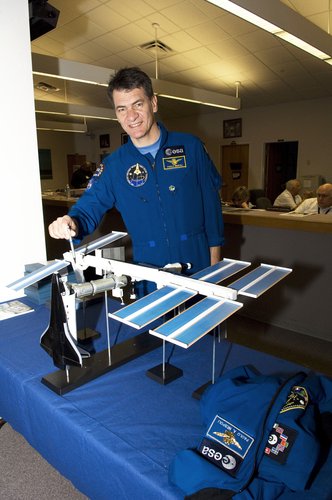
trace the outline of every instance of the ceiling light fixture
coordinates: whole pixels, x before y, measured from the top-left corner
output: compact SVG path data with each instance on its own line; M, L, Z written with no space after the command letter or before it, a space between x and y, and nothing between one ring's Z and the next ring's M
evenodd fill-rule
M35 87L35 88L44 92L51 92L49 93L55 92L59 92L60 90L60 88L54 86L48 83L44 82L38 82Z
M243 19L305 51L329 64L332 64L332 44L330 35L278 0L269 0L268 2L259 0L205 0Z
M32 57L33 73L56 78L68 79L85 83L108 86L108 82L111 76L115 71L109 69L56 58L39 54L32 53ZM220 108L235 110L240 109L241 102L239 98L189 86L158 79L152 79L153 86L156 94L163 97L195 103ZM97 69L95 82L93 79L93 68ZM87 71L84 73L84 66L87 66ZM86 79L83 78L85 73Z
M35 100L35 112L44 114L59 115L95 119L117 121L114 110L108 108L104 108L93 106L81 105L68 103L47 101L41 100Z
M87 127L86 123L80 124L66 122L46 121L37 121L37 130L52 131L66 132L79 133L87 133Z
M197 104L232 110L236 110L240 109L240 100L239 98L193 87L189 87L185 85L173 83L167 81L156 79L152 79L153 87L157 96L178 100L180 100Z

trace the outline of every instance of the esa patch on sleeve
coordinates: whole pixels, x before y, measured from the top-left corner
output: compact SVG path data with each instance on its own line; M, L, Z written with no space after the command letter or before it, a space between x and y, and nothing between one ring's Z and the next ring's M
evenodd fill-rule
M219 468L233 477L236 477L236 474L240 466L243 461L243 459L222 445L215 441L205 438L204 437L198 448L198 452L206 459Z
M265 455L275 460L281 464L285 464L290 450L296 439L297 431L296 431L285 425L277 423L275 423L270 433L265 449Z

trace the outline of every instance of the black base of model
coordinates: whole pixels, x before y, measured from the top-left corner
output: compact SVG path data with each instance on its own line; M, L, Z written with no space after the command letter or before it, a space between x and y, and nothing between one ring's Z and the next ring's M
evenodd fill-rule
M156 366L152 368L146 372L147 376L160 384L165 385L175 380L183 375L183 371L180 369L166 362L165 366L162 364Z
M106 349L93 355L89 358L84 359L83 367L70 366L65 370L60 370L43 377L41 382L55 392L60 395L66 394L72 390L83 385L108 372L115 369L128 362L161 346L162 341L146 332L144 332L136 336L120 343L112 347L110 352Z
M64 286L58 274L53 274L52 279L51 312L49 325L41 337L40 345L53 359L53 363L59 370L42 378L42 383L58 394L62 395L132 360L161 346L162 340L152 336L147 332L141 333L108 349L95 353L90 341L93 336L93 331L89 331L78 340L73 338L69 329L65 307L62 298L64 291Z

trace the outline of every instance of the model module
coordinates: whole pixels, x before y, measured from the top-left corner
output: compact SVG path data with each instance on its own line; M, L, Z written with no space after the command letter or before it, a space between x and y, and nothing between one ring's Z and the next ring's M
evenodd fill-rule
M244 305L237 300L239 295L246 295L255 299L293 271L288 268L262 264L226 286L218 284L252 265L248 262L224 258L222 261L190 276L181 274L184 267L190 267L190 263L171 263L161 269L114 260L103 257L101 248L124 237L127 233L113 232L108 235L75 249L70 241L71 251L64 254L64 260L56 260L7 286L10 290L18 291L52 274L52 290L50 324L41 337L41 345L53 359L54 363L60 370L43 378L42 382L59 394L67 392L157 347L163 346L163 359L161 364L151 370L149 375L164 385L181 375L181 371L165 362L165 343L169 342L187 349L208 333L212 331ZM110 318L124 323L138 330L147 327L159 319L158 326L96 354L92 355L80 345L77 333L76 316L76 300L92 296L104 292L108 343L110 347L108 322ZM157 290L125 306L120 306L119 310L109 314L107 304L107 292L111 289L113 295L121 298L123 304L123 290L129 282L134 283L143 280L155 282ZM59 271L71 265L75 273L77 283L71 283L59 275ZM83 273L89 267L94 268L97 276L102 278L86 282ZM190 300L194 304L186 308L186 303Z

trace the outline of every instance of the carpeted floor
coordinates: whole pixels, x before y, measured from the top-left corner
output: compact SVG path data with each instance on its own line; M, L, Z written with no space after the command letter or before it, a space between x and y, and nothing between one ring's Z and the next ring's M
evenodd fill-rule
M61 475L30 446L26 440L7 423L0 430L0 499L5 500L82 500L88 498L74 488L71 482L66 479Z

